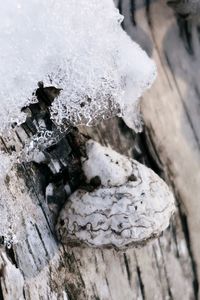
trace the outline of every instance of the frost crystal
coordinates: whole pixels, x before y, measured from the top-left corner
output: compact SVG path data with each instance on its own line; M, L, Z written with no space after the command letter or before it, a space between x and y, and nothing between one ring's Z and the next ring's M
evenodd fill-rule
M145 89L150 86L155 77L155 67L153 63L137 44L133 43L120 26L122 18L111 0L56 0L7 0L1 5L0 16L0 58L1 64L0 75L1 87L0 91L1 107L0 130L6 128L13 122L19 124L24 121L25 115L21 112L21 108L31 102L36 102L35 93L38 81L42 81L45 86L53 86L62 90L59 95L54 101L51 108L51 119L58 125L65 124L77 125L82 124L92 125L103 119L116 115L124 114L126 118L131 105L131 120L126 121L132 127L137 127L136 108L136 101Z

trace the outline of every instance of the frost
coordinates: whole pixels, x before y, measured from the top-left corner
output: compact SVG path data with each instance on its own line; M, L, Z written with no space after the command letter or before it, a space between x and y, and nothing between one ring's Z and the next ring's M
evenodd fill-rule
M11 235L2 235L0 238L1 241L0 244L1 245L5 246L7 249L11 249L13 245L17 243L17 240L15 235L13 234L9 234Z
M99 120L111 117L115 115L124 115L128 125L134 128L139 129L137 115L137 100L145 89L150 86L155 77L155 65L145 52L127 36L120 26L122 18L111 0L72 0L68 1L64 0L7 0L1 5L0 16L0 59L1 63L0 76L1 87L0 92L1 104L0 129L8 128L13 122L20 124L25 120L25 114L21 113L21 108L32 102L36 101L35 92L38 82L42 81L45 86L52 86L61 89L59 96L54 101L51 108L51 116L56 125L61 126L64 122L66 126L84 124L91 125L96 124ZM131 112L131 118L127 119Z
M42 127L42 126L38 128L37 134L34 135L29 145L29 142L27 146L28 147L28 151L32 152L30 151L37 149L43 150L58 143L61 139L64 136L58 130L52 131L46 129L46 127Z
M2 151L0 151L0 182L4 179L7 173L9 173L9 172L12 167L14 158L13 156L6 153Z

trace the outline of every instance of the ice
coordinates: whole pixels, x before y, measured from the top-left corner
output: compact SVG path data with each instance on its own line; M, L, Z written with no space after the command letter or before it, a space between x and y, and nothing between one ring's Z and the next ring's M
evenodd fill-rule
M131 128L138 129L137 100L146 88L150 86L154 80L156 71L154 63L138 45L132 42L120 26L122 19L112 0L56 0L7 0L2 3L0 13L0 80L1 84L0 95L1 106L0 119L0 130L8 129L12 123L21 124L25 119L25 114L21 112L21 108L31 102L36 102L35 93L38 81L42 81L45 86L53 86L62 90L59 95L54 101L51 108L51 117L56 125L61 126L63 123L76 126L82 124L93 125L101 120L117 115L124 115L124 119Z

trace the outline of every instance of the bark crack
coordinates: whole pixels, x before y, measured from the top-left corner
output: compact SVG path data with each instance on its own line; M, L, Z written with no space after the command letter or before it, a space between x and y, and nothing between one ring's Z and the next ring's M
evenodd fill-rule
M145 294L144 284L142 280L141 271L139 265L137 265L136 270L138 278L140 288L141 292L142 298L144 300L146 299Z

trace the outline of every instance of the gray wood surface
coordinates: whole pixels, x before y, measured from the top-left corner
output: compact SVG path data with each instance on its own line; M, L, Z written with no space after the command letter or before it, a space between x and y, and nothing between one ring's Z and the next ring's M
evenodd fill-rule
M195 39L195 54L191 55L186 48L186 42L181 38L177 21L171 9L163 1L154 1L148 6L148 2L138 1L119 0L118 4L121 11L125 16L123 27L154 59L158 67L158 78L152 89L147 92L142 100L142 110L144 118L145 130L142 134L136 135L126 127L122 120L116 118L105 122L94 128L80 128L81 132L86 133L96 140L105 145L109 144L114 149L146 164L166 180L173 190L177 201L177 211L169 227L159 239L153 241L143 248L131 249L124 251L72 248L62 245L55 239L54 226L55 219L46 202L42 188L44 179L34 164L24 165L10 173L6 183L12 197L7 202L1 197L1 205L3 213L8 213L8 227L12 218L14 228L18 230L20 241L9 250L2 247L0 254L0 299L29 299L114 300L142 300L182 299L187 300L198 299L198 293L200 270L200 240L199 236L200 228L200 118L200 90L199 86L200 72L200 54L198 57L198 41ZM26 137L25 131L18 132L18 142L23 141ZM8 148L5 139L1 146Z

